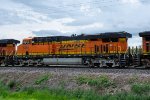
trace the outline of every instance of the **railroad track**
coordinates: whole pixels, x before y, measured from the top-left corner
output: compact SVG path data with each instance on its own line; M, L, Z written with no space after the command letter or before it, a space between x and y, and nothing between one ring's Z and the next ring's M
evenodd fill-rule
M52 68L91 68L104 69L146 69L146 70L150 69L150 67L146 68L144 67L146 66L133 67L135 66L130 66L126 67L128 66L124 67L118 67L120 66L112 67L107 67L109 66L105 67L107 66L101 67L96 67L98 66L92 67L91 67L84 65L46 65L48 66L44 65L37 66L31 65L27 66L23 65L25 66L16 65L12 66L13 65L3 66L5 65L0 65L0 67L32 67L39 68L37 67L41 68L39 67Z
M0 72L5 71L10 71L11 73L11 71L15 72L13 71L25 72L29 72L33 71L38 72L49 72L56 73L54 72L61 73L111 73L118 74L116 73L123 74L121 73L126 74L150 74L150 70L148 69L144 69L138 68L140 69L127 68L123 69L119 68L94 68L84 67L86 66L82 67L83 66L79 67L71 67L67 66L67 67L65 66L61 67L63 66L57 67L53 66L49 67L42 66L38 67L34 67L30 66L32 67L0 67Z

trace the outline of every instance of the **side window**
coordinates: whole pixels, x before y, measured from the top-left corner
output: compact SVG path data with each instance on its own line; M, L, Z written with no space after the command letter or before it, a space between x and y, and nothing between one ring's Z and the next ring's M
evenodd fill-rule
M23 40L23 44L26 44L26 42L27 41Z
M146 52L149 52L149 48L150 44L148 43L146 43Z
M28 43L31 44L32 44L32 40L28 40Z
M35 41L31 40L33 46L35 43Z
M146 42L147 41L150 41L150 37L145 37Z

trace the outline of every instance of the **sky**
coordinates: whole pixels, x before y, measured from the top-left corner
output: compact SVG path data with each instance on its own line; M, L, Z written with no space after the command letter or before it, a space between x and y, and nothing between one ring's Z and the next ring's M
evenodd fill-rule
M66 35L76 34L80 34L82 33L87 34L91 34L107 32L112 32L125 31L130 33L133 35L133 39L129 39L129 46L137 46L141 45L141 39L138 35L139 32L150 31L150 0L0 0L0 39L12 38L20 40L27 37L42 36Z

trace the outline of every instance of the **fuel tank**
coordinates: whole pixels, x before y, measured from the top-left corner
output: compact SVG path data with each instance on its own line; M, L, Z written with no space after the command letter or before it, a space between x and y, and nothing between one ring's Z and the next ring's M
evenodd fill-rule
M43 61L44 64L47 65L78 65L82 64L82 58L44 58Z

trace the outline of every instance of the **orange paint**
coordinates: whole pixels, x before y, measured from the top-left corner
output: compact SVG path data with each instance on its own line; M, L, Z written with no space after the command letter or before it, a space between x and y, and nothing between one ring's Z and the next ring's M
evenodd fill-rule
M9 47L8 45L5 47L0 47L0 56L11 56L15 54L16 50L16 46L12 44L9 44ZM10 45L11 45L11 46L10 47Z
M108 54L121 53L125 53L127 50L128 45L127 44L127 39L125 38L120 38L119 37L118 42L103 42L102 39L98 39L94 41L88 40L82 40L74 41L76 40L70 41L53 42L49 43L32 43L32 39L30 38L23 40L23 44L19 45L18 48L17 55L55 55L53 54L59 55L63 54L76 55L80 55L99 54Z

